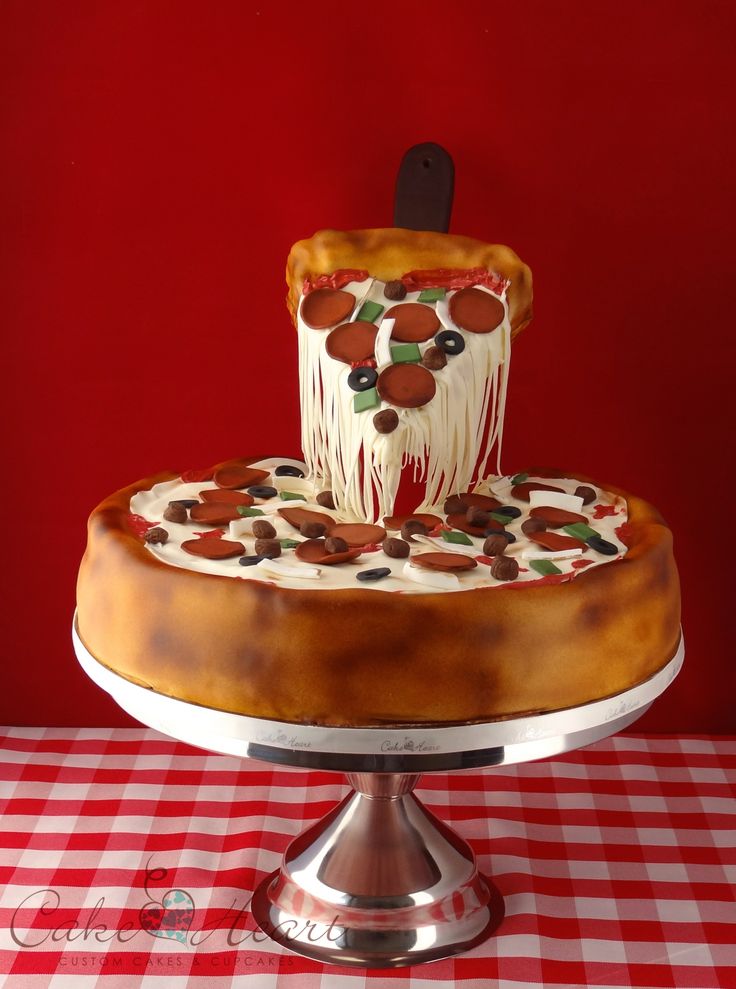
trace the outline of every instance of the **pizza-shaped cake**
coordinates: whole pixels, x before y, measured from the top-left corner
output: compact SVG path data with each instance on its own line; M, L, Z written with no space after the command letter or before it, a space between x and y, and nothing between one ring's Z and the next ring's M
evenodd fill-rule
M654 507L617 488L564 470L536 467L504 475L499 460L512 341L531 319L531 274L510 249L445 234L392 229L320 233L293 246L288 265L289 307L297 329L303 458L236 459L201 470L166 472L115 493L92 513L78 588L78 631L89 652L120 675L161 693L214 708L289 722L360 726L463 723L558 710L614 695L649 678L670 661L679 643L679 589L669 530Z

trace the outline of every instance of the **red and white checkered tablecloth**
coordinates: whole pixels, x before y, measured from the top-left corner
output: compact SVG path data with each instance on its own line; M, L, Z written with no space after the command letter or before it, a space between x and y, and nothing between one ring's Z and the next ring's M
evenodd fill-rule
M251 989L357 989L367 983L410 989L459 983L471 987L587 986L736 988L736 738L665 738L622 735L547 761L484 771L423 776L417 791L425 804L471 842L483 871L492 876L505 898L506 917L495 936L464 955L411 968L376 972L320 965L266 941L248 911L249 896L263 875L275 869L290 838L320 816L348 791L341 775L283 769L198 750L146 729L0 728L0 986L27 989L203 989L247 986ZM146 920L170 890L181 890L179 905L192 905L192 924L180 937L153 935Z

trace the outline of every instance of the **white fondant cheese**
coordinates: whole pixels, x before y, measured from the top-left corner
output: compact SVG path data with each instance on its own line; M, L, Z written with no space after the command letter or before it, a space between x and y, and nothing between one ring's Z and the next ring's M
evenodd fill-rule
M392 362L392 357L389 343L392 331L395 323L395 319L391 318L383 320L379 326L376 337L374 350L377 364L377 370L381 370Z
M253 517L248 516L230 522L228 528L228 534L230 539L238 540L247 535L252 535L252 524L259 516Z
M523 560L540 560L547 559L551 560L566 559L570 559L582 555L583 550L580 548L575 548L556 550L538 550L527 548L520 553Z
M459 584L458 577L451 573L439 571L434 571L415 566L414 567L408 560L404 565L402 572L404 577L411 581L425 586L431 588L450 590L459 589Z
M540 507L552 507L576 513L580 513L583 507L583 498L575 495L557 492L545 491L531 491L529 497L529 503L531 508Z
M274 560L265 558L254 566L261 571L276 577L281 577L299 580L312 580L319 579L321 575L321 569L307 565L290 565L283 563L278 559Z

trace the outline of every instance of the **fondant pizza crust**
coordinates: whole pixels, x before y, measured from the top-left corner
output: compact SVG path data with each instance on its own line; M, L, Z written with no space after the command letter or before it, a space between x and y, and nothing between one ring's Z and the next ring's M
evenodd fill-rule
M309 239L298 241L292 248L287 262L288 306L295 323L300 299L305 280L342 269L363 269L383 282L399 279L410 271L429 269L462 269L483 268L509 280L508 300L512 340L532 319L532 278L530 270L510 248L502 245L491 245L469 237L424 231L416 231L399 228L376 228L352 231L321 230Z
M486 588L451 593L384 594L377 608L375 596L361 588L325 592L282 588L273 583L206 574L172 567L155 558L128 525L131 496L178 475L168 472L143 480L108 497L90 516L87 547L78 579L78 629L84 644L98 660L126 678L169 696L226 711L291 722L343 726L434 724L497 720L528 713L559 710L613 695L649 678L672 658L679 642L680 596L670 531L653 506L608 484L604 488L627 499L629 520L621 537L629 549L622 559L580 573L572 582L524 589ZM558 470L529 468L534 475L552 478L571 476ZM234 467L253 461L232 461Z

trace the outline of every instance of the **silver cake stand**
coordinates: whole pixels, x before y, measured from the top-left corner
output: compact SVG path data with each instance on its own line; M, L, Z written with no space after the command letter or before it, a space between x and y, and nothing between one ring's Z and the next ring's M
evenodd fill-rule
M642 715L678 674L685 653L682 638L675 656L661 671L636 687L606 699L562 711L489 723L427 728L335 728L277 722L224 712L169 697L124 679L93 657L81 642L74 621L73 648L84 671L135 719L169 736L210 751L256 759L279 765L346 773L353 790L337 807L290 842L280 869L261 881L250 906L258 925L277 942L319 961L351 966L387 968L419 963L459 953L486 939L504 918L503 899L493 884L478 872L470 845L424 807L413 792L421 774L506 765L541 759L591 744L625 728Z

